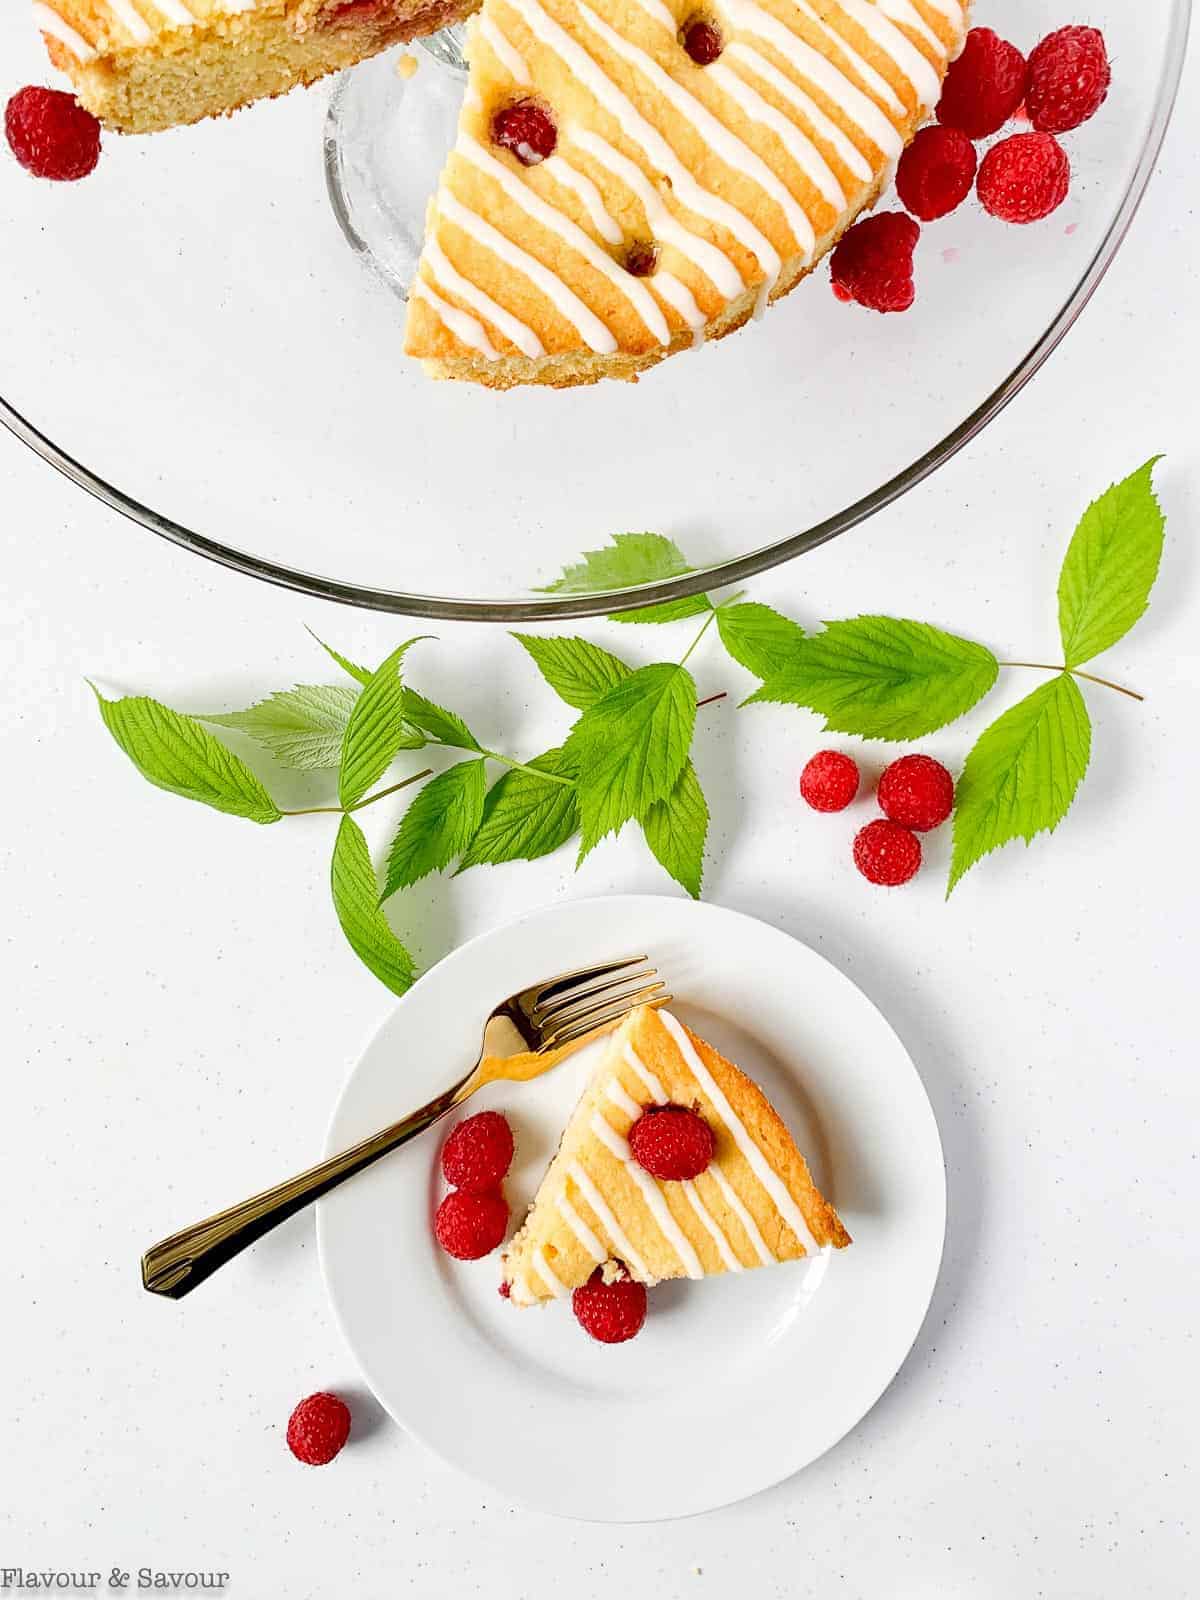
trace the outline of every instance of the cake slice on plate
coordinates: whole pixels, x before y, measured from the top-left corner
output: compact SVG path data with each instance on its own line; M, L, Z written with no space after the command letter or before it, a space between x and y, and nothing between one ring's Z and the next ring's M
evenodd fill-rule
M666 1011L640 1007L617 1029L564 1133L525 1222L503 1255L504 1283L511 1301L521 1306L566 1296L601 1268L607 1279L625 1273L642 1284L747 1270L850 1244L850 1237L831 1204L822 1196L787 1128L760 1089L748 1077ZM685 1108L704 1125L680 1136L657 1134L658 1119L667 1108ZM686 1180L655 1177L634 1152L659 1172L674 1159L705 1168ZM695 1132L703 1135L697 1160Z
M79 102L110 128L129 133L151 132L229 112L258 99L277 95L367 58L394 43L432 32L469 15L479 0L34 0L33 11L55 65L70 76Z
M965 39L970 0L486 0L469 36L470 81L457 138L428 217L425 250L411 296L405 347L436 377L473 380L498 389L531 382L563 387L609 377L632 379L664 356L733 330L800 281L887 184L906 143L937 104L945 71Z

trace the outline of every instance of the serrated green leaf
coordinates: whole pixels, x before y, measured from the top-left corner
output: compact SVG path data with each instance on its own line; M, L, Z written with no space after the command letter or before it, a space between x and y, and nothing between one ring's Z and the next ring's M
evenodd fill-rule
M552 852L570 839L580 825L575 787L539 778L524 770L512 770L503 774L488 793L480 826L462 858L459 871L478 865L537 859ZM554 776L572 777L563 750L556 748L529 762L527 766Z
M664 624L695 617L713 610L711 602L705 595L699 594L675 600L671 600L654 605L610 614L608 620L617 623L648 624Z
M378 883L364 834L352 816L343 816L336 839L331 864L331 889L338 920L351 947L369 970L395 994L403 995L413 983L414 965L408 952L392 930L379 904Z
M155 786L225 813L266 825L277 821L283 815L251 769L203 727L200 721L177 712L155 700L140 696L108 700L92 685L107 730L144 777Z
M292 689L277 692L241 711L206 715L200 720L242 732L269 750L282 765L297 770L335 769L339 766L345 729L360 691L348 685L299 685Z
M466 850L479 827L483 816L486 787L486 760L480 759L458 763L424 785L406 811L388 853L385 885L382 896L384 900L434 871L443 869Z
M586 710L618 682L629 676L632 670L616 656L582 638L567 636L544 637L512 634L532 658L549 686L568 704L579 710Z
M717 607L717 626L722 643L734 660L764 681L785 669L797 644L805 637L804 631L797 623L762 603L744 602Z
M564 749L577 774L582 838L580 860L606 835L618 831L632 817L642 818L654 803L670 794L688 759L696 715L695 681L683 666L662 663L640 669L614 686L579 718Z
M689 760L670 794L650 807L642 821L642 828L651 850L662 866L696 899L700 897L703 869L703 857L709 819L708 807L693 765Z
M480 752L482 747L460 716L436 704L414 690L406 689L404 693L405 718L424 736L451 747Z
M365 685L370 678L372 674L370 669L354 663L319 638L311 628L306 628L310 635L339 667L361 685Z
M1085 511L1065 556L1058 589L1060 629L1067 667L1080 667L1121 640L1145 613L1162 558L1165 520L1153 489L1152 473L1160 457L1155 456L1131 476L1111 487Z
M624 588L661 581L688 573L692 570L679 548L666 536L651 532L632 532L615 535L609 544L595 551L586 552L579 562L566 568L561 577L538 592L547 593L587 593Z
M999 670L995 656L984 647L923 623L879 616L864 616L827 624L822 632L795 642L786 665L770 677L746 703L769 702L802 705L825 716L825 729L885 740L909 740L927 735L962 716L993 687Z
M339 801L344 808L356 804L389 766L401 749L411 746L411 732L405 717L405 692L401 681L400 666L404 654L418 640L410 639L393 651L365 683L348 722L344 735L339 775Z
M1074 680L1064 673L1041 687L1004 714L986 729L969 753L957 786L953 853L947 896L966 872L984 856L1017 837L1029 843L1037 834L1055 829L1069 810L1090 761L1091 727L1086 706Z

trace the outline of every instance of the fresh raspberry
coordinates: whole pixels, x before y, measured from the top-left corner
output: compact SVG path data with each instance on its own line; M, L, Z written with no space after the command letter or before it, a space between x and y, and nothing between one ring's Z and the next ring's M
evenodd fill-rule
M441 1160L444 1177L451 1186L473 1193L481 1193L497 1188L511 1165L514 1152L513 1134L505 1117L496 1111L486 1111L467 1118L453 1129L443 1146Z
M824 750L814 755L805 765L800 778L800 795L812 809L825 813L841 812L853 801L858 791L860 780L859 768L852 758L838 751Z
M706 66L716 61L723 51L723 40L719 31L710 23L702 19L697 19L690 22L683 30L682 40L685 51L697 65Z
M900 312L908 309L914 302L913 255L920 233L920 225L900 212L876 214L860 221L847 231L834 250L832 258L832 279L835 296L844 301L855 301L867 308L881 312Z
M675 1181L695 1178L709 1166L715 1150L715 1140L711 1127L697 1111L682 1106L666 1105L648 1107L633 1125L628 1136L633 1155L642 1168L656 1178Z
M65 92L29 85L17 92L8 102L5 113L5 131L8 142L18 162L35 176L60 181L75 181L91 173L98 163L100 151L100 125L96 118L77 104L73 96Z
M951 815L954 803L954 781L948 770L933 758L919 753L900 758L885 769L878 784L877 797L881 809L889 819L907 828L922 832L937 828Z
M977 171L977 156L971 140L958 129L934 124L921 130L903 154L897 171L896 186L899 197L910 213L923 221L933 221L954 211L970 193Z
M653 243L639 242L631 246L625 257L625 270L635 277L644 277L652 275L657 265L658 259L657 247Z
M491 132L494 142L511 151L524 166L536 165L553 154L557 144L557 133L554 121L544 108L531 100L523 100L512 104L497 112L492 121Z
M459 1260L474 1260L486 1256L502 1242L507 1229L509 1210L503 1195L497 1189L480 1195L457 1190L445 1196L435 1213L434 1230L438 1242L447 1253Z
M1111 82L1111 70L1104 38L1097 29L1086 26L1068 26L1050 34L1037 45L1029 58L1026 106L1032 126L1037 130L1056 134L1072 130L1091 118L1105 101Z
M936 118L942 125L957 129L973 140L979 140L996 132L1014 115L1024 98L1026 82L1026 62L1020 51L987 27L970 30L961 53L948 69Z
M981 164L976 185L979 198L985 209L1000 220L1016 224L1027 224L1043 219L1059 207L1068 195L1071 172L1069 159L1055 138L1046 132L1030 132L1010 136L991 148Z
M622 1267L622 1276L612 1283L604 1283L603 1268L598 1267L586 1284L576 1289L572 1296L572 1307L579 1324L597 1341L609 1344L624 1342L634 1337L640 1330L646 1318L647 1298L645 1286L630 1279Z
M318 1392L302 1400L294 1409L289 1419L286 1436L288 1446L294 1456L304 1464L320 1466L328 1463L337 1456L347 1441L351 1427L351 1413L340 1397L328 1392Z
M898 823L881 817L866 825L858 834L854 842L853 855L856 868L873 884L884 886L899 886L909 881L920 868L922 857L921 843L916 835Z

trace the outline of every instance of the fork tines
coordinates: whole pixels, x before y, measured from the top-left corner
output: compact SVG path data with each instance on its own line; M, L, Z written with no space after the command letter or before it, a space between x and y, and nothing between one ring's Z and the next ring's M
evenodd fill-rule
M645 955L564 975L547 986L536 998L533 1009L534 1019L542 1034L544 1049L557 1048L618 1021L637 1005L665 1002L670 998L662 981L655 981L658 970L648 964Z

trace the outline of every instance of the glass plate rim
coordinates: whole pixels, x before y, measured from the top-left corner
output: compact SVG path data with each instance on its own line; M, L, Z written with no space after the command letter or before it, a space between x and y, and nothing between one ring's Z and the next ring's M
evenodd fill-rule
M251 555L171 520L105 480L62 449L0 394L0 423L44 461L104 505L173 544L232 570L310 597L379 612L436 619L490 622L533 622L585 617L683 599L712 588L739 584L806 553L863 523L924 481L974 439L1035 376L1074 325L1101 283L1130 229L1154 172L1177 99L1190 31L1192 0L1172 0L1164 73L1142 151L1123 196L1085 272L1050 324L1010 374L958 425L909 466L849 506L805 530L760 547L755 551L658 583L592 593L511 600L431 595L357 585Z

